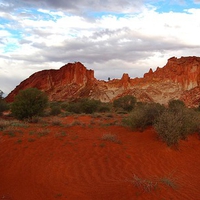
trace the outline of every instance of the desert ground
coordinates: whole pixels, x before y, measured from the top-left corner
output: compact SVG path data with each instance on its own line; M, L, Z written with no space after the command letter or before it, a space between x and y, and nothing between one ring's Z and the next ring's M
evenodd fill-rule
M122 116L102 115L103 116L84 115L74 115L63 117L48 117L42 118L38 123L27 123L14 120L1 118L0 120L10 121L11 125L0 131L0 199L19 200L53 200L57 199L82 200L200 200L200 140L197 134L190 135L186 140L180 142L177 148L169 147L158 138L155 131L151 126L142 132L138 131L133 131L127 127L122 126L121 122Z

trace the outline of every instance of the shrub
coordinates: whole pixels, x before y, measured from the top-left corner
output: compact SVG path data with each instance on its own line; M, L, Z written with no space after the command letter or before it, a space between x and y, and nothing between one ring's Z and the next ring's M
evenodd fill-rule
M185 108L183 109L182 107L178 109L169 109L164 112L163 113L156 121L154 124L154 127L159 136L168 146L177 145L180 139L184 139L186 138L188 134L192 133L198 130L198 128L200 120L199 113L191 109Z
M69 103L68 108L67 106L67 111L79 114L82 113L91 114L97 111L101 102L99 100L89 99L85 99L87 98L83 99L82 99L76 102Z
M82 112L87 114L91 114L97 111L100 104L100 101L99 100L89 99L82 99L80 103L81 104Z
M111 107L110 103L100 103L98 108L98 112L103 113L110 112L111 111Z
M114 108L119 109L123 108L124 110L130 112L132 110L133 110L134 107L136 103L136 98L134 96L130 95L126 95L126 96L118 98L119 99L114 100L113 104Z
M138 129L142 131L147 127L153 124L154 122L160 115L165 109L164 106L161 105L157 103L140 103L139 105L134 108L136 109L134 109L126 120L124 120L125 124L131 127L133 130Z
M0 120L0 131L3 130L9 126L10 126L10 123L8 121L4 120Z
M168 106L170 110L175 111L173 112L180 111L182 109L184 109L186 107L184 102L178 99L179 100L171 100L168 102Z
M59 105L56 105L51 107L50 115L51 115L55 116L60 114L61 113L61 109Z
M156 131L161 139L163 141L169 146L175 145L179 143L178 142L181 136L180 133L182 125L182 123L180 113L178 114L173 113L175 112L165 111L157 120L154 125L154 127Z
M117 137L116 135L110 133L106 133L108 134L104 134L102 137L102 140L109 141L115 143L120 143L120 142Z
M68 110L69 103L65 102L62 102L61 104L61 108L66 111Z
M9 110L8 105L3 98L3 93L0 89L0 115L2 115L2 112L8 110L8 108Z
M46 94L39 90L35 88L29 88L19 92L17 96L15 98L13 103L11 107L12 114L17 118L20 119L32 118L33 116L37 116L41 114L47 106L48 100Z
M200 103L198 107L197 106L197 111L199 111L200 113Z

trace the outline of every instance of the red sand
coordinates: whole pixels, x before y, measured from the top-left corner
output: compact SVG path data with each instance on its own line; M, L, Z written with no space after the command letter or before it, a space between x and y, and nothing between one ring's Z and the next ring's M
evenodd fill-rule
M73 121L72 117L63 118L63 126L44 126L44 124L39 124L31 125L27 128L17 128L21 130L14 138L3 134L3 131L0 132L0 199L21 200L52 200L56 199L89 200L171 200L200 200L200 142L197 135L190 136L187 141L181 141L178 150L167 147L163 142L159 141L152 127L143 132L134 132L124 127L115 125L109 126L100 125L99 123L109 123L98 119L93 119L87 116L82 116L77 119L86 125L65 126ZM158 183L158 187L149 192L143 191L143 187L138 188L134 185L133 180L134 174L142 179L154 180ZM116 143L109 141L102 141L101 136L108 133L116 135L121 143ZM164 177L172 178L177 187L172 188L157 181ZM43 130L48 130L49 134L42 137L34 135Z

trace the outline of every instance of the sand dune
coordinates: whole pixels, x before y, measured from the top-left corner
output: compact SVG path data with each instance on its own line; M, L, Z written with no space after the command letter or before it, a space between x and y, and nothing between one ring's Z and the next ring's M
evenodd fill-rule
M31 124L28 128L19 127L16 136L12 137L5 135L4 131L0 131L0 199L23 200L52 200L56 199L91 200L135 200L133 199L150 200L170 199L177 200L196 200L200 199L200 177L199 173L200 167L200 142L197 135L192 135L185 141L181 141L178 150L166 146L163 142L159 141L153 128L149 128L143 132L134 132L125 127L118 125L104 125L109 120L94 119L89 116L82 116L78 118L70 117L62 118L62 126L56 126L40 124ZM102 140L103 134L110 134L115 135L118 141L114 142L107 140ZM82 125L68 126L74 120L78 120ZM137 187L134 176L141 180L141 185ZM148 180L155 187L146 188ZM37 133L46 130L46 135L42 136Z

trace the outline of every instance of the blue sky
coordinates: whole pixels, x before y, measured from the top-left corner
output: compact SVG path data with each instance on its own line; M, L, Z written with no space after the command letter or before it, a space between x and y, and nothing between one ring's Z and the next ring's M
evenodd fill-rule
M200 8L200 3L199 5L197 0L196 2L192 0L184 1L185 0L180 1L182 0L178 1L179 0L175 1L157 1L154 3L151 4L156 7L156 11L161 13L176 12L186 12L187 9L194 8Z
M94 1L82 0L42 0L38 1L32 0L0 0L0 90L7 94L17 86L22 81L35 72L45 69L57 69L69 62L80 61L89 69L94 69L96 78L107 80L107 77L116 78L121 78L123 73L128 73L131 78L138 77L142 77L151 67L154 71L158 66L163 67L166 63L168 58L174 56L178 57L185 56L199 56L200 48L200 41L199 37L200 29L200 0L193 0L189 1L181 0L162 1L150 0L120 0L116 1L110 0L104 1L98 0Z

